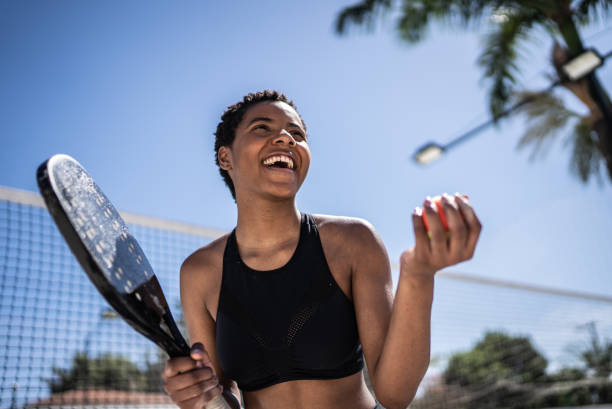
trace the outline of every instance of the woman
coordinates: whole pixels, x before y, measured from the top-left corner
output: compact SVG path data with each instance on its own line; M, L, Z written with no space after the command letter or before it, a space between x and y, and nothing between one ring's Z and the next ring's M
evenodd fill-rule
M163 375L167 392L180 409L202 409L207 402L221 393L233 408L239 408L240 391L247 409L328 408L370 409L375 408L404 409L413 398L429 364L430 319L435 271L471 258L481 229L478 219L465 197L444 195L442 202L450 230L448 237L430 200L412 213L416 245L401 255L398 287L394 298L389 262L383 243L369 223L359 219L299 213L294 199L307 174L311 158L306 136L306 127L292 102L274 90L247 95L242 101L228 108L217 128L215 149L217 164L237 204L238 218L235 230L198 250L186 259L181 269L181 299L190 339L193 344L191 357L168 359ZM377 402L367 389L362 371L364 356ZM428 217L430 238L422 220L422 212Z

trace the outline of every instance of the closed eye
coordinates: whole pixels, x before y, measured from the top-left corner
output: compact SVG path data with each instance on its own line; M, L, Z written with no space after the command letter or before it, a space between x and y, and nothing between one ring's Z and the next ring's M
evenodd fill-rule
M258 125L253 128L253 130L262 129L267 131L271 129L266 125L262 124L263 125Z
M291 133L293 137L297 139L304 140L306 139L305 134L300 131L292 131Z

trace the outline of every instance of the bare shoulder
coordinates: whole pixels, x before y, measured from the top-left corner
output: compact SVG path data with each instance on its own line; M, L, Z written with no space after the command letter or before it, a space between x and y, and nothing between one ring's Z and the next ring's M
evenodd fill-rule
M229 234L225 234L195 251L185 259L181 267L181 275L189 276L209 272L216 269L215 267L221 267L223 255Z
M313 215L318 228L325 253L332 269L336 266L346 266L351 271L357 271L360 266L368 265L374 260L379 263L387 263L387 253L383 242L371 223L364 219L360 218L324 215Z
M322 236L327 236L328 240L339 241L344 245L357 246L370 245L379 240L378 236L372 224L368 221L362 218L339 216L325 215L317 214L313 216Z
M220 287L222 273L223 259L223 255L229 234L226 234L216 239L194 252L185 259L181 267L180 274L180 278L182 293L196 293L205 298L211 295L217 294Z

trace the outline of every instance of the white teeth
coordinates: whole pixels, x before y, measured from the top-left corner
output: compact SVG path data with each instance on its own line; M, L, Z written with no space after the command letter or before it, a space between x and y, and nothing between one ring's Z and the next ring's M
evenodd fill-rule
M292 169L294 168L294 163L293 159L287 156L281 155L275 155L267 158L263 161L264 165L268 166L272 165L277 162L283 162L287 164L287 168Z

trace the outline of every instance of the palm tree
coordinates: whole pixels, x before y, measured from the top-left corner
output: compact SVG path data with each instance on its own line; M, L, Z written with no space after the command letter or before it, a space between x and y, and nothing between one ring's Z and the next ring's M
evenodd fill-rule
M608 16L612 10L612 0L372 0L364 0L341 11L336 19L336 33L345 34L351 25L361 25L371 29L380 18L393 11L397 16L397 28L400 38L409 43L417 43L423 39L430 23L437 21L464 28L471 27L488 18L495 23L486 38L484 49L477 62L483 69L483 75L490 83L488 97L491 114L496 118L514 102L528 98L529 103L521 104L517 111L527 116L531 125L519 143L519 147L533 144L535 154L541 148L550 144L553 137L570 128L569 140L573 145L571 168L585 183L591 176L600 175L600 163L605 163L609 177L612 182L612 103L594 73L578 81L570 81L562 75L561 67L572 58L583 52L584 47L578 31L578 26L585 26L602 16ZM588 109L588 115L580 115L566 108L561 99L548 92L519 91L517 81L519 67L517 62L520 45L537 29L543 29L555 39L551 61L556 77L561 79L561 85L579 99Z
M608 379L612 371L612 340L608 339L601 340L598 333L595 322L589 322L583 326L589 331L590 338L588 347L581 351L580 356L587 368L593 371L594 375L601 378Z

